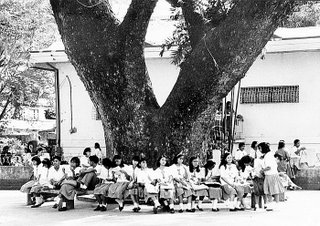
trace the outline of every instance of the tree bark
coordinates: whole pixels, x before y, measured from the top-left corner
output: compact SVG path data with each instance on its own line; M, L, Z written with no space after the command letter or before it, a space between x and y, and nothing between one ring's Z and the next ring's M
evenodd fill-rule
M153 161L159 154L166 153L172 155L184 149L188 144L194 124L208 107L214 112L218 103L246 73L281 21L292 10L293 0L278 1L274 0L264 0L258 1L246 0L238 1L225 20L217 28L212 29L199 40L194 42L194 48L192 54L182 66L177 82L164 105L159 108L152 89L147 71L143 52L144 40L149 21L158 0L133 0L122 23L115 18L108 1L88 0L77 1L71 0L51 0L52 7L67 54L70 60L84 84L93 102L101 115L109 154L120 153L128 157L141 151L147 152L147 156ZM193 14L189 11L186 21Z

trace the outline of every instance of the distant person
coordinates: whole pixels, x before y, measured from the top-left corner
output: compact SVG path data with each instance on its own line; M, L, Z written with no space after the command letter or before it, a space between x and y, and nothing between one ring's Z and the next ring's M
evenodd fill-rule
M9 146L5 146L4 145L3 150L1 154L1 161L3 166L10 166L11 164L11 157L12 157L10 152L9 151L10 147Z
M303 153L305 153L306 148L301 146L300 144L300 140L299 139L295 139L294 141L294 145L291 149L289 153L290 155L290 162L292 166L295 173L300 169L301 163L301 157Z
M280 140L278 144L278 149L275 153L275 155L277 154L281 156L281 161L279 161L278 166L278 170L281 172L285 172L290 178L294 178L294 174L290 165L290 157L289 153L285 150L285 142L284 140Z
M102 160L103 156L101 148L99 143L95 143L94 146L94 150L93 155L96 155L99 159L100 163Z
M251 146L250 150L248 154L251 158L255 159L261 157L262 153L261 155L261 152L258 151L258 146L257 148L258 143L257 141L253 141L251 144Z
M80 166L84 169L88 168L90 165L89 157L91 156L91 148L87 147L86 147L83 152L83 156L80 159Z
M245 144L244 142L240 142L238 146L238 148L235 153L235 156L234 157L236 161L238 161L244 156L248 154L245 152Z

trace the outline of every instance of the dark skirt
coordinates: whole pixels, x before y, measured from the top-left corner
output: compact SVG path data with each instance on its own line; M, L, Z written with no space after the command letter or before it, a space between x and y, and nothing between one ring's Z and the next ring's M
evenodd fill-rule
M108 192L110 187L112 184L113 183L100 183L102 184L97 184L93 192L95 196L96 195L99 195L108 196Z
M68 200L74 200L74 198L76 194L76 190L75 186L65 183L67 184L62 184L62 185L59 192L60 194L61 195Z
M194 194L193 193L191 186L190 187L185 186L178 182L176 182L174 183L175 191L176 198L180 197L178 196L183 196L185 198L189 197Z
M127 188L129 184L129 182L117 182L115 183L110 185L108 192L107 197L117 199L124 199L124 195Z
M253 180L253 189L254 195L255 195L259 196L264 195L264 178L260 178L256 177Z
M209 187L208 191L208 195L209 199L219 199L219 201L222 197L222 190L221 188Z

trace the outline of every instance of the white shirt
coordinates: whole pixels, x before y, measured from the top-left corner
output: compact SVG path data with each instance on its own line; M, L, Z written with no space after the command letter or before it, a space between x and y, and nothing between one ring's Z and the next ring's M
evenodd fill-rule
M228 182L233 183L235 182L237 177L238 177L239 173L239 172L235 164L231 164L229 165L227 164L225 168L225 166L221 166L220 170L221 178L221 184L223 185L228 184L222 179L226 179Z
M148 184L146 183L151 183L153 179L154 175L152 175L154 171L152 169L146 168L144 169L139 169L137 172L137 182L139 183Z
M179 166L176 164L174 164L170 166L170 168L173 178L180 179L188 179L190 178L189 171L187 167L188 166L183 165L183 164Z
M123 170L128 166L125 166L121 168L119 166L118 166L114 168L112 168L112 172L117 182L128 182L124 173L120 172L121 169ZM127 172L126 169L125 171Z
M300 158L300 155L297 155L295 152L299 149L295 146L293 146L290 150L289 152L290 158Z
M241 159L243 156L247 155L246 151L242 151L238 149L235 153L235 160L237 160L237 161Z
M60 181L65 174L63 171L63 167L61 166L60 165L58 170L57 170L53 167L55 166L51 166L49 170L49 174L48 176L49 182L52 178L55 181Z
M263 168L263 164L264 164L262 159L258 158L254 160L253 176L253 177L255 176L261 178L263 178L263 174L262 176L261 171Z
M270 170L264 171L265 175L271 175L278 174L277 168L277 164L276 160L274 156L274 152L270 151L271 152L266 153L263 160L263 164L264 168L268 167L272 168Z
M78 174L80 173L81 167L76 167L74 170L74 174L71 168L70 169L70 165L69 167L65 166L64 169L65 169L65 173L67 176L68 177L74 177Z
M188 172L190 173L190 179L194 181L195 182L199 182L197 181L201 180L205 178L205 170L204 168L200 168L200 171L198 172L194 169L195 170L191 173L192 172Z
M40 172L42 167L43 167L42 163L39 163L41 164L34 166L33 164L33 174L36 179L39 179Z
M94 151L93 155L95 155L100 159L103 157L102 152L100 149L94 149Z
M89 161L89 157L83 156L81 156L80 160L80 164L81 168L84 164L85 167L89 167L90 166Z
M113 176L112 169L108 169L102 166L101 168L100 175L99 174L98 178L105 179L113 179Z
M45 186L50 185L49 179L48 175L49 177L49 169L46 167L41 166L43 167L39 168L39 184L43 186Z
M154 172L154 179L156 179L163 183L165 183L169 182L172 177L172 172L170 168L171 167L166 167L162 169L159 168L161 167L157 168Z

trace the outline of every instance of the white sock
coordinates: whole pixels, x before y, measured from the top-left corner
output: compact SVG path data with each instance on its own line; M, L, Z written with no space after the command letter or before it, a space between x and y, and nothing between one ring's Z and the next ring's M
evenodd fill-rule
M98 205L101 207L104 205L100 204Z
M169 205L168 204L167 200L165 200L164 203L165 206Z
M199 199L198 203L198 207L201 208L202 208L202 200Z
M156 200L158 199L154 200L154 203L156 207L160 206L160 204L158 200Z
M240 208L240 201L236 200L235 201L234 203L236 204L234 204L235 208Z
M179 206L182 211L183 209L183 203L179 203Z
M195 208L195 201L192 201L191 204L191 209ZM200 207L200 206L199 205L199 207Z
M137 208L138 206L138 205L135 201L133 204L134 208Z
M174 204L171 204L169 205L170 209L174 209Z
M82 185L81 183L80 188L85 189L87 189L87 186L83 184Z
M103 207L107 207L107 204L102 204Z
M123 205L123 201L119 199L115 199L115 200L119 205L121 208Z
M62 202L62 207L66 207L66 202Z
M212 207L213 209L217 209L217 203L218 203L217 199L213 199L212 202Z
M187 203L187 209L189 209L190 211L191 207L191 203Z
M41 203L41 197L35 197L36 201L36 205Z

